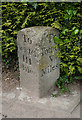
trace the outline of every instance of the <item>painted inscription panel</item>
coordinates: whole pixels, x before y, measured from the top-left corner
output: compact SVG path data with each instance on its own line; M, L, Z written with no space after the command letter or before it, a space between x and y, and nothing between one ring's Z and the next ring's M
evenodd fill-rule
M35 49L32 49L32 39L31 39L26 35L22 35L23 37L23 43L22 47L19 47L20 50L22 55L22 62L21 67L24 71L28 73L32 73L33 71L31 65L32 67L32 62L33 62L32 58L34 57L35 58L37 63L40 64L40 60L43 59L41 58L47 56L50 62L46 65L48 66L44 66L46 67L44 68L39 67L41 68L41 73L42 73L41 77L44 76L44 75L49 73L55 70L56 68L57 70L58 64L59 63L55 64L55 62L56 58L53 53L55 51L56 52L57 51L56 47L54 48L53 44L51 47L50 45L48 46L46 45L45 47L45 45L40 48L38 48L42 45L36 45ZM48 41L49 42L45 44L50 44L51 41L52 43L50 36ZM30 47L27 48L26 45L27 43L29 47L30 45ZM49 63L54 63L54 65L53 65ZM43 64L39 65L42 66L42 65Z

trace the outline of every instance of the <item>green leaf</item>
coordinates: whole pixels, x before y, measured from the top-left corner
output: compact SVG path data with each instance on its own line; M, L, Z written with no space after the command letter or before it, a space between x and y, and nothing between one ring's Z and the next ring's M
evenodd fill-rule
M54 36L54 41L55 43L59 43L60 39L56 36Z
M73 11L72 10L68 10L67 12L69 15L73 14Z
M73 15L72 14L68 17L69 19L70 21Z
M71 41L69 39L65 39L64 41L65 43L69 43Z
M74 30L75 30L76 27L75 26L71 29Z
M69 17L66 13L64 17L65 20L69 19Z
M62 32L65 36L66 32L68 32L68 29L64 29Z
M76 29L74 32L74 34L77 34L79 31L79 29Z
M27 2L24 2L23 5L27 6Z
M55 22L51 24L51 26L60 30L61 30L61 26L59 22L55 21Z
M74 9L73 14L76 15L77 11L76 12Z
M78 66L77 67L79 72L82 73L82 67Z
M36 4L38 3L34 3L32 6L36 9L38 5Z
M80 34L82 34L82 30L80 30Z
M82 79L82 76L75 76L75 79Z

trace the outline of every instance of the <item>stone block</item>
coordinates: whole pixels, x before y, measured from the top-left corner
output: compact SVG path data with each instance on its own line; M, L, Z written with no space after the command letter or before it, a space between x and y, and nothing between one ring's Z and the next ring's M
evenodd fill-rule
M36 26L34 27L26 28L19 31L18 34L17 38L18 52L19 61L20 75L20 84L23 89L23 87L25 88L29 91L30 91L33 96L41 97L46 96L50 88L51 89L54 85L55 81L59 78L60 73L60 69L59 64L60 60L57 56L57 52L58 50L55 45L53 38L56 34L57 37L59 34L59 32L55 29L50 27L40 26Z

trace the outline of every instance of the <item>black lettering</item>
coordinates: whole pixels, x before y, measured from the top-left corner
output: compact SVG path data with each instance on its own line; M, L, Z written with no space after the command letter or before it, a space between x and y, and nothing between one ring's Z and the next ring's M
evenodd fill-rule
M49 43L51 43L51 39L49 39Z
M53 61L52 56L49 56L50 60Z
M44 54L44 48L42 48L42 57Z
M24 34L24 42L26 42L26 36Z
M27 67L25 67L25 71L27 71Z
M26 64L28 62L27 55L26 57Z
M51 48L49 48L48 51L48 53L51 53Z
M28 53L31 54L33 53L33 50L29 49L28 48Z
M28 41L29 43L29 38L27 39Z
M32 40L30 40L30 44L32 44Z
M52 66L50 64L50 73L52 70Z
M28 73L31 73L31 71L28 66Z
M58 65L58 63L56 66L57 69Z
M31 57L29 60L29 64L31 65Z
M30 55L31 51L29 48L29 53Z
M42 70L43 73L41 77L45 74L46 74L46 69L47 68L43 69Z
M23 71L24 69L24 64L23 66Z
M52 70L55 70L55 66L56 65L52 66Z
M48 54L48 49L46 49L46 54Z
M28 43L32 44L32 40L30 40L29 38L27 39Z

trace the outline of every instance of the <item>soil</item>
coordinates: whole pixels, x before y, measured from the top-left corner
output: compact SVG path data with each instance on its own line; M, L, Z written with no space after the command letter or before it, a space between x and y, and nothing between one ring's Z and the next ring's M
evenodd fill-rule
M12 67L12 69L7 69L3 67L2 70L2 88L3 92L7 92L10 91L18 86L19 86L20 82L19 77L20 73L19 75L19 71L16 70L15 72Z

